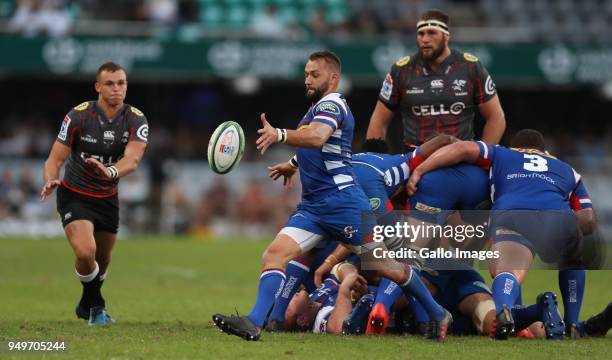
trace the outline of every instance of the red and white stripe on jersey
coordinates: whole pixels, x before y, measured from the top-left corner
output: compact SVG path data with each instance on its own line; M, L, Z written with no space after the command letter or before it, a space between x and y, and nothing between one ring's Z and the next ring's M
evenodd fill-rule
M275 274L281 275L284 280L286 278L285 273L283 270L279 269L267 269L263 271L262 272L260 278L260 279L268 275Z
M409 172L411 172L417 167L425 160L421 154L420 147L416 147L414 151L410 154L410 158L407 162L409 170ZM410 174L409 174L405 177L408 178Z
M296 259L289 261L289 264L291 264L300 268L308 272L310 271L310 266L306 264L306 261L300 258Z
M570 195L570 199L569 200L571 208L576 211L588 208L592 208L592 202L586 188L581 180L579 180L576 186ZM575 175L577 173L574 171Z
M479 148L479 156L475 163L478 166L486 170L490 169L492 163L492 159L494 155L494 146L487 144L483 141L477 141Z

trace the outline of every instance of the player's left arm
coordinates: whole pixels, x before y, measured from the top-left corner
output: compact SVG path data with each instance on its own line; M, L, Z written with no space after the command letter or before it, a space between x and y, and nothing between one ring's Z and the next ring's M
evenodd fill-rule
M505 115L500 103L499 97L496 95L486 102L479 105L479 111L485 120L485 125L483 131L482 140L490 144L498 144L502 137L506 127Z
M367 281L355 271L349 274L343 279L339 288L334 308L330 314L327 325L327 332L333 334L340 334L342 331L342 325L344 320L348 317L352 310L352 297L351 291L356 290L362 293L364 288L367 289Z
M583 235L589 235L594 232L596 225L596 217L592 206L592 202L587 190L581 178L570 196L570 205L574 212Z
M471 141L461 141L441 148L429 157L422 163L412 171L407 184L407 191L409 195L413 195L416 191L418 182L424 174L436 169L454 165L463 162L475 163L480 157L481 151L479 143Z
M353 252L349 248L339 243L336 248L324 261L315 271L313 280L316 287L321 286L323 277L330 272L335 265L339 263L351 254Z
M494 81L482 63L476 58L470 55L465 58L474 64L470 68L473 87L473 102L478 105L480 113L486 121L483 131L482 140L487 143L496 145L500 142L506 127L505 115L501 106Z
M95 169L94 170L98 176L108 179L115 179L126 176L136 170L144 154L147 144L142 142L130 141L125 148L124 155L116 164L108 167L103 164L98 160L93 158L88 158L84 161Z

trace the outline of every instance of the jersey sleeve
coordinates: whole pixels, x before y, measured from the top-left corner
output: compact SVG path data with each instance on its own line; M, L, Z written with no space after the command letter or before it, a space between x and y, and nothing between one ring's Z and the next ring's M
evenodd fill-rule
M378 100L382 102L386 107L392 111L395 111L399 108L401 91L400 90L400 68L395 62L391 68L390 72L386 74L385 78L382 85L379 95Z
M326 100L318 103L315 107L313 111L313 121L320 122L330 126L334 131L339 128L342 128L344 116L344 110L341 105L331 100Z
M78 131L79 127L78 121L78 117L75 110L73 109L65 116L61 124L60 130L57 137L57 141L67 146L71 146L73 142L75 134Z
M473 64L474 64L474 70L472 74L473 90L473 100L475 104L480 104L484 103L488 101L496 95L496 86L487 70L485 68L480 61L476 60Z
M148 137L149 131L148 122L146 118L143 113L139 110L131 106L128 122L130 130L128 141L136 141L146 143L148 143Z
M495 155L496 149L495 145L488 144L483 141L477 141L479 148L479 155L475 163L478 166L486 170L489 170L492 164Z
M407 163L410 172L411 172L415 169L425 160L421 153L421 149L417 146L413 152L406 154L409 158L406 163Z
M575 211L576 211L588 208L592 208L592 201L582 180L579 180L575 187L570 196L570 207Z

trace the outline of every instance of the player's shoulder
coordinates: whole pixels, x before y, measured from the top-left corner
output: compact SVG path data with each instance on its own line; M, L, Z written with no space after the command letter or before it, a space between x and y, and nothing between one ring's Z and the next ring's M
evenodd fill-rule
M85 101L75 106L70 110L76 112L81 112L86 110L89 109L93 108L95 101Z
M346 115L348 114L348 106L346 101L344 97L339 93L330 93L322 98L314 105L312 109L315 114L323 112L332 114L337 116Z
M407 66L410 62L411 58L411 56L404 56L396 61L394 64L396 66L400 68L403 67Z
M470 63L476 63L480 62L479 58L473 54L469 52L462 52L455 50L453 50L453 51L457 57L461 59L463 61Z
M140 118L145 116L143 112L137 108L128 104L125 104L125 111L132 116Z

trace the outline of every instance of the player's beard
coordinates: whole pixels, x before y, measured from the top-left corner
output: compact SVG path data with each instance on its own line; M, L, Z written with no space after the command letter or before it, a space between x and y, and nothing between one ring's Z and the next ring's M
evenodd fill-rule
M312 89L307 88L306 91L305 95L307 100L312 102L316 102L318 101L322 98L329 88L329 83L327 82L320 87L318 88L310 88Z
M430 55L425 55L421 49L419 49L419 54L424 61L430 62L436 60L443 53L445 49L445 45L443 41L437 48L433 47L431 51Z

